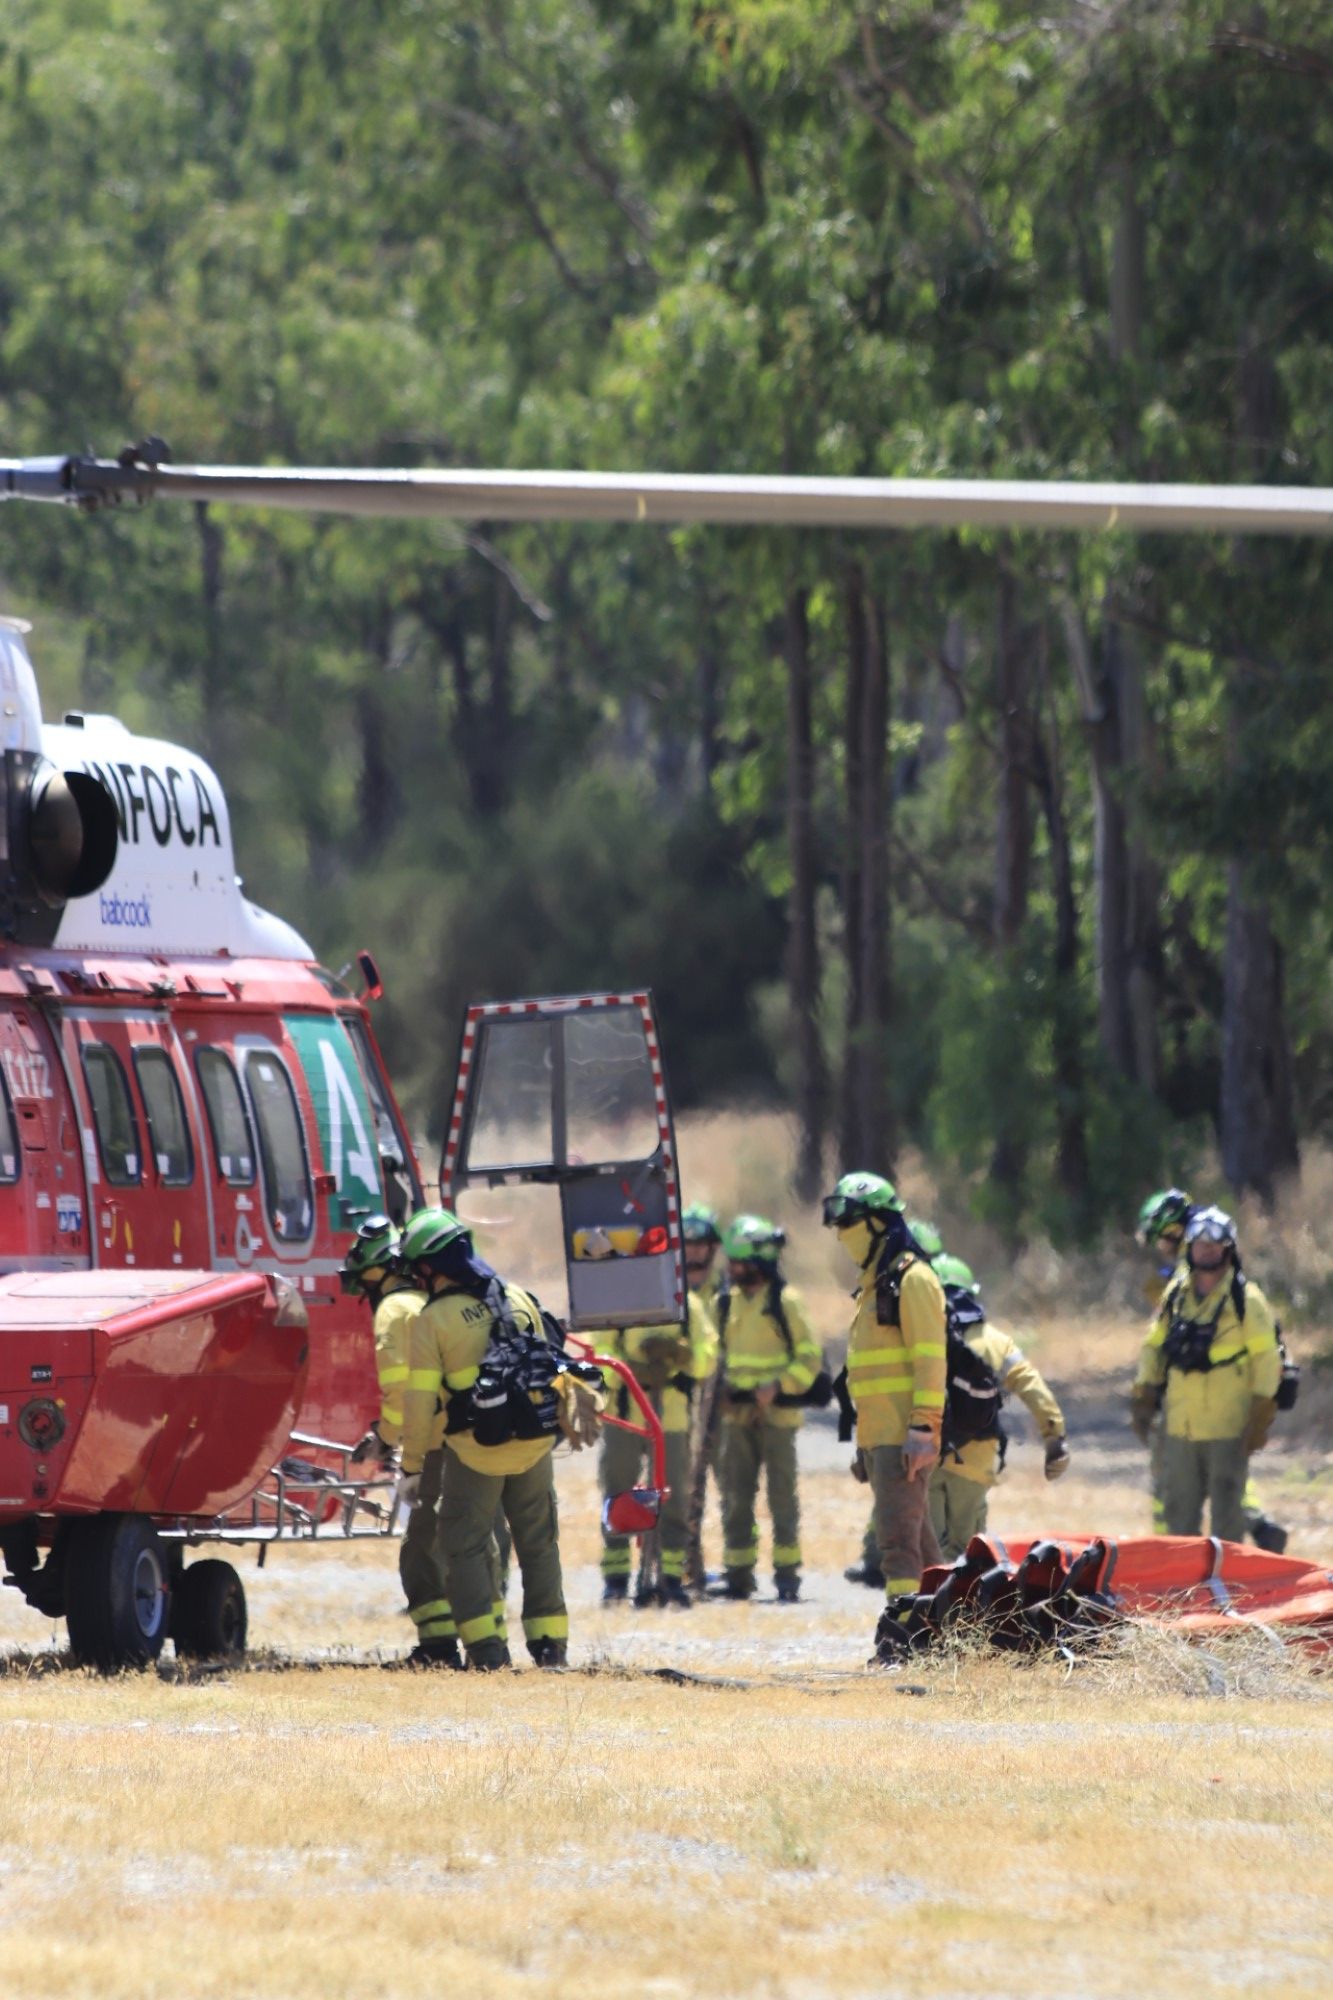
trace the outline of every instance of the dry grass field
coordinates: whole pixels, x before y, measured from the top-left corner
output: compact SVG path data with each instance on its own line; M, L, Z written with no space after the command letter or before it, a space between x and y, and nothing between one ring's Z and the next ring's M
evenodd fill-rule
M562 1464L560 1484L573 1638L568 1674L422 1675L392 1670L410 1642L389 1545L277 1550L262 1573L243 1555L255 1655L249 1668L179 1678L168 1660L158 1673L105 1681L63 1667L61 1638L7 1593L0 1607L0 1995L45 2000L349 2000L416 1992L487 1996L910 1996L1327 1995L1333 1950L1333 1682L1250 1634L1201 1653L1168 1632L1135 1632L1075 1669L961 1651L893 1673L865 1670L876 1602L840 1575L857 1550L865 1506L830 1426L819 1420L803 1436L807 1588L801 1605L704 1603L686 1614L600 1608L594 1473L589 1454ZM1143 1531L1143 1466L1120 1415L1137 1329L1120 1311L1058 1316L1033 1298L1031 1345L1069 1405L1075 1466L1060 1486L1046 1487L1031 1438L1017 1443L991 1513L996 1529ZM1292 1547L1333 1561L1333 1478L1311 1438L1264 1455L1263 1496L1292 1529ZM794 1262L830 1333L844 1308L817 1234L794 1245Z

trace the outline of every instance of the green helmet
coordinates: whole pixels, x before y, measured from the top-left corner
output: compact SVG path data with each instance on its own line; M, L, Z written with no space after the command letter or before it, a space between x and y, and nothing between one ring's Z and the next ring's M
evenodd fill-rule
M732 1222L723 1235L722 1244L724 1253L729 1260L738 1263L753 1263L775 1269L786 1241L785 1232L767 1219L753 1215L740 1215Z
M378 1213L363 1220L346 1252L343 1265L338 1274L342 1293L351 1296L360 1296L364 1292L367 1273L379 1267L387 1271L399 1262L400 1231L387 1216Z
M950 1255L943 1255L936 1258L933 1263L934 1272L942 1284L966 1289L979 1297L981 1288L969 1265L963 1259Z
M454 1213L441 1207L428 1207L420 1210L409 1219L400 1238L399 1254L403 1262L409 1265L430 1260L461 1238L471 1239L471 1231Z
M1140 1210L1136 1230L1136 1239L1145 1246L1150 1245L1165 1233L1174 1230L1183 1231L1194 1210L1194 1205L1189 1195L1178 1187L1157 1191L1145 1201Z
M722 1237L716 1212L705 1204L695 1203L685 1209L682 1216L682 1231L685 1242L721 1243Z
M881 1176L865 1172L844 1174L838 1181L834 1190L823 1202L823 1226L836 1228L873 1217L903 1212L905 1206L892 1184Z
M940 1234L933 1224L921 1218L908 1217L907 1226L923 1256L932 1262L943 1253L944 1246Z

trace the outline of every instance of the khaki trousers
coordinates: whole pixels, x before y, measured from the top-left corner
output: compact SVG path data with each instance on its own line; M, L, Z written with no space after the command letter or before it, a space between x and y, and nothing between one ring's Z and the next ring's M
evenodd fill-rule
M922 1569L940 1561L940 1552L928 1511L928 1481L923 1476L909 1482L905 1477L903 1448L898 1445L883 1445L864 1450L870 1475L879 1561L884 1575L886 1595L895 1596L919 1590Z
M1176 1535L1195 1535L1201 1532L1204 1502L1209 1502L1209 1533L1223 1539L1242 1542L1246 1527L1244 1501L1249 1459L1240 1437L1211 1441L1198 1441L1166 1435L1163 1441L1163 1495L1167 1532Z
M440 1505L443 1447L429 1452L423 1462L417 1500L411 1511L399 1552L399 1574L409 1610L420 1640L457 1637L457 1627L449 1596L447 1568L440 1527ZM504 1607L510 1538L502 1511L497 1509L490 1558L493 1606L502 1637L504 1630Z
M529 1645L541 1638L567 1639L568 1628L558 1541L558 1519L551 1451L546 1451L535 1466L520 1474L492 1475L469 1467L445 1447L440 1507L441 1533L459 1635L471 1656L480 1648L482 1660L492 1655L502 1635L494 1606L493 1527L497 1507L502 1507L510 1529L523 1584L523 1629Z
M945 1562L951 1562L964 1553L971 1538L984 1532L988 1509L988 1487L940 1464L931 1474L928 1490L928 1504L930 1523Z
M798 1428L753 1421L737 1421L724 1418L719 1472L723 1498L724 1566L727 1571L753 1571L758 1562L759 1542L755 1506L761 1472L764 1476L773 1536L772 1556L775 1571L797 1568L801 1562L797 1448Z

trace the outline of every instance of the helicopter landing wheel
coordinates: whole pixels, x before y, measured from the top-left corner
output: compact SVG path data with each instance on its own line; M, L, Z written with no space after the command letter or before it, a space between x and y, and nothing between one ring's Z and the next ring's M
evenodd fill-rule
M237 1659L246 1651L248 1619L244 1589L239 1574L229 1562L211 1558L195 1562L180 1573L172 1601L170 1631L178 1657L200 1660Z
M151 1522L140 1515L104 1514L71 1525L65 1573L65 1605L70 1648L76 1662L105 1672L147 1666L159 1655L166 1636L171 1598L167 1555Z

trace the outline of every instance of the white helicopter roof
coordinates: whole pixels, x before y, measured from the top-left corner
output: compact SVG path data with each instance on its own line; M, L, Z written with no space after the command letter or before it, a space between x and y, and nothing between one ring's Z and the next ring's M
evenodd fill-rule
M116 803L121 832L115 865L101 889L69 901L63 909L52 949L122 953L314 959L310 945L292 927L248 900L237 875L226 797L216 774L202 758L181 746L132 733L118 718L100 714L70 714L61 725L42 722L36 678L23 641L21 621L6 619L0 625L0 747L40 752L62 771L85 771L100 780Z

